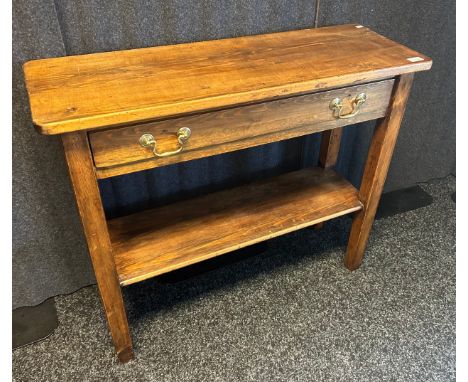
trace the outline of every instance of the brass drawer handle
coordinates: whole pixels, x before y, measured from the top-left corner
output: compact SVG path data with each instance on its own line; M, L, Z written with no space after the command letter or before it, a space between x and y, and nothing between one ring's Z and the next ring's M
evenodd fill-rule
M180 147L176 150L168 152L160 153L157 150L157 143L155 139L152 134L144 134L140 137L139 142L141 146L146 147L152 147L153 154L158 157L165 157L173 155L180 153L183 149L185 144L189 139L191 135L191 130L187 127L181 127L177 133L177 137Z
M365 102L367 97L365 93L360 93L352 102L353 108L352 112L344 115L341 114L343 105L342 99L338 98L333 99L330 103L329 107L333 112L333 116L337 119L345 119L350 118L355 116L359 113L361 105Z

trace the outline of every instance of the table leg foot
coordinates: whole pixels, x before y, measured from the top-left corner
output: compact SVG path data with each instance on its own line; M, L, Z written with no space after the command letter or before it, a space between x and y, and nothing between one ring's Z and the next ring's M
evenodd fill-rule
M118 352L118 358L121 363L126 363L135 358L133 352L132 347L128 347Z

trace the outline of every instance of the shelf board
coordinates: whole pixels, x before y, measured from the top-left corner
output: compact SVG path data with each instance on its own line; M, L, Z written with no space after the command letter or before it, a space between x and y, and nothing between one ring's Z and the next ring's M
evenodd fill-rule
M363 207L358 198L358 191L348 182L334 171L317 168L309 168L226 190L127 216L109 220L108 225L113 248L116 266L121 285L128 285L265 240L339 216L359 210Z

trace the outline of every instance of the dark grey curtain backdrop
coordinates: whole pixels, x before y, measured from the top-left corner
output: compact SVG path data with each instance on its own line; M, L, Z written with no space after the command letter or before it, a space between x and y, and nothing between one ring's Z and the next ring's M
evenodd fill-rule
M316 2L309 0L253 0L231 1L159 0L155 1L41 0L14 0L13 8L13 307L38 304L50 296L71 292L94 281L59 139L37 135L32 128L22 72L22 64L30 59L169 44L314 27ZM320 0L318 26L351 22L360 23L426 54L435 59L432 72L418 74L386 186L386 190L399 188L437 177L441 177L455 171L455 1L369 0L364 1L346 0L340 1ZM319 139L317 135L129 175L101 181L100 186L107 214L113 216L241 183L249 180L314 164L318 156ZM373 123L346 128L338 167L355 185L359 184Z

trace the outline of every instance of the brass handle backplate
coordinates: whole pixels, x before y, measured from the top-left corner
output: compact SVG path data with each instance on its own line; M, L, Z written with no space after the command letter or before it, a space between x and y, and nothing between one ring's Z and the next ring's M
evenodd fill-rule
M155 139L152 134L144 134L140 137L139 142L141 146L146 147L152 147L153 154L158 157L165 157L173 155L180 153L183 149L185 144L189 139L191 135L191 130L187 127L181 127L177 132L177 139L179 143L179 147L177 150L166 152L161 153L157 151L157 143Z
M333 112L333 116L337 119L345 119L350 118L355 116L359 113L361 105L365 102L367 97L365 93L359 93L356 97L352 102L352 108L353 106L352 112L343 115L342 113L343 103L342 99L338 98L333 99L330 103L329 107Z

